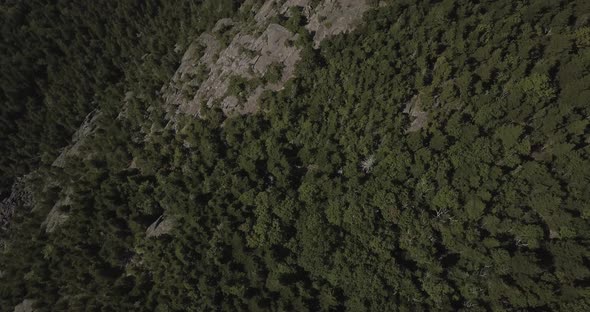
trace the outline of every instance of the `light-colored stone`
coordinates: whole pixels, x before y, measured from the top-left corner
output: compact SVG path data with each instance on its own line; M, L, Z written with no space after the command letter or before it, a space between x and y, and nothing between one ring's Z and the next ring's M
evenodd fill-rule
M406 133L416 132L424 128L427 123L428 119L428 113L422 110L421 105L420 95L416 95L408 102L407 102L403 113L408 114L413 119L410 125L406 130Z
M304 27L309 31L314 33L314 44L317 48L320 42L330 36L351 30L360 21L363 13L370 8L365 0L325 0L312 8L309 0L268 0L259 6L254 5L255 14L252 22L230 20L226 18L219 21L211 32L203 34L192 43L184 54L179 67L168 85L161 89L171 117L178 113L199 116L202 106L210 107L218 103L226 115L236 112L242 114L257 112L259 98L264 91L277 91L282 89L287 81L294 77L295 67L300 58L300 48L293 45L298 36L282 26L269 22L280 14L288 15L291 7L301 7L309 23ZM276 82L261 83L239 99L227 92L233 78L240 77L247 80L262 78L272 64L281 64L283 69L282 77ZM223 29L236 34L226 48L217 38L215 34ZM203 67L207 73L207 76L198 86L191 77L202 75ZM187 92L187 84L194 88L194 92ZM248 7L254 4L247 1Z
M370 7L365 0L325 0L314 10L313 14L309 19L309 24L305 27L309 30L315 32L314 39L316 49L322 41L328 37L352 30L361 19L364 12L366 12Z
M69 210L65 207L72 205L73 188L67 187L60 193L59 198L50 211L47 215L44 221L41 225L42 228L45 228L46 233L51 233L57 228L63 224L69 219L69 214L65 211Z
M74 134L72 138L72 142L69 146L65 147L52 164L52 166L61 168L65 167L66 157L79 155L81 149L87 137L96 130L97 123L98 119L101 115L100 111L94 110L86 116L84 121L78 129ZM130 97L134 95L125 95Z
M157 237L166 234L170 233L174 228L176 221L173 217L161 215L158 219L151 224L146 231L146 237Z
M233 26L234 24L234 23L231 18L225 18L218 20L212 31L215 33L220 31L227 27Z
M281 63L284 67L282 82L286 81L292 77L295 65L299 58L299 48L287 44L287 40L296 40L295 35L280 25L274 24L269 24L264 32L256 38L249 34L239 33L235 36L227 48L221 51L221 45L215 37L209 34L202 35L199 39L200 44L205 47L203 55L200 60L195 62L192 55L196 50L194 43L185 54L182 62L171 83L164 91L166 102L171 105L177 104L180 112L192 115L198 115L202 105L212 106L216 100L221 102L222 108L226 114L236 111L240 113L253 113L256 106L251 103L256 102L264 90L278 89L276 85L265 85L248 95L248 103L239 103L238 99L227 93L232 77L241 77L247 79L261 78L272 64ZM198 88L194 96L187 96L182 93L182 87L186 82L186 78L196 74L199 65L203 65L208 69L209 75Z
M31 180L35 174L34 172L16 179L12 186L10 195L2 200L0 203L0 233L6 231L9 227L13 216L17 210L22 208L28 210L32 209L34 206L34 195L31 188Z
M31 299L24 299L23 302L14 307L14 312L33 312L35 311L33 307L36 301L37 300Z
M69 218L69 215L61 208L70 204L69 197L65 199L61 199L53 206L42 225L45 229L47 233L51 233L58 227L66 222Z

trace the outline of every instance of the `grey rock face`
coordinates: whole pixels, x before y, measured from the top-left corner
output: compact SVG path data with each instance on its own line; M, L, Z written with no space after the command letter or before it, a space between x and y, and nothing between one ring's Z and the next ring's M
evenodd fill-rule
M14 312L34 312L33 305L34 305L36 300L30 299L24 299L23 302L14 307Z
M46 232L49 233L53 232L56 228L64 223L68 220L69 216L66 212L65 214L63 207L70 204L69 196L64 199L60 199L52 208L48 214L45 220L42 224L45 228Z
M410 116L413 120L409 127L406 129L406 133L416 132L425 127L428 121L428 113L422 110L420 96L416 94L410 101L406 103L406 106L403 113L411 115Z
M86 137L88 137L95 129L97 121L101 114L98 110L94 110L86 116L85 120L80 127L74 134L72 138L72 144L65 148L55 160L52 164L52 166L64 168L66 159L69 156L74 156L79 154Z
M11 220L16 211L20 208L30 210L34 204L33 195L29 183L29 179L31 178L31 174L27 175L16 179L16 180L13 184L11 190L11 195L0 202L0 234L8 229Z
M146 237L157 237L166 234L170 233L174 228L176 222L173 217L167 216L162 215L155 221L150 225L146 231Z
M181 113L198 116L203 105L209 107L218 104L227 116L233 113L246 114L257 112L259 98L264 91L280 91L289 79L293 78L296 65L300 58L301 49L293 44L299 36L271 21L280 15L289 15L289 8L300 7L308 22L305 29L314 34L314 45L316 49L322 41L330 36L351 30L360 20L364 12L370 8L365 0L324 0L313 8L308 0L268 0L260 6L250 8L255 13L251 21L234 21L228 18L218 21L212 32L203 34L190 45L184 54L179 67L168 85L163 87L162 91L168 110L172 115ZM239 97L228 92L232 81L236 78L254 81L258 84ZM261 79L274 64L283 68L279 81L265 82ZM228 34L232 39L225 47L222 38Z

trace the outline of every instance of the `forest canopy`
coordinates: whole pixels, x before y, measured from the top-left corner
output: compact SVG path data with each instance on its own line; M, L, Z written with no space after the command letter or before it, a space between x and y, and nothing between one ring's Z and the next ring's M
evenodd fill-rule
M13 182L26 173L35 207L17 209L8 227L0 232L0 311L11 311L28 298L36 311L590 311L590 2L585 0L483 1L443 0L387 0L369 10L355 29L323 41L318 48L305 34L302 10L294 10L279 23L303 37L296 43L302 52L294 75L281 90L264 92L257 113L226 115L218 105L201 107L200 116L180 115L171 118L159 91L170 80L183 55L174 46L187 48L194 36L212 28L219 19L242 15L239 1L129 1L84 2L6 1L0 5L2 36L0 193L8 199ZM93 124L74 145L76 152L59 158L81 125ZM253 81L233 80L230 89L238 96ZM279 81L284 68L274 65L264 80Z

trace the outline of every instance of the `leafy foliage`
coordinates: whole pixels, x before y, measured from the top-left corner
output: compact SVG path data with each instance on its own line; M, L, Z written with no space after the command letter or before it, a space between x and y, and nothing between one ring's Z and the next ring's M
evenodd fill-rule
M161 99L155 92L165 81L170 66L155 61L169 54L169 48L154 49L152 61L125 68L125 79L99 95L99 106L115 111L127 91L136 94L125 106L126 115L108 114L100 120L99 130L84 142L85 154L70 158L63 169L44 165L39 170L56 182L40 191L38 207L14 226L7 247L0 254L0 307L8 311L24 298L36 298L38 310L109 310L144 311L273 310L428 311L432 310L517 311L587 311L590 304L589 142L590 54L584 42L590 9L587 1L435 1L395 1L370 12L356 31L325 41L318 51L305 41L296 77L279 92L265 94L259 114L225 118L218 107L203 108L202 119L183 117L167 127ZM54 203L69 195L68 222L47 234L41 224ZM406 132L413 120L405 111L405 104L417 95L429 121L417 132ZM146 237L145 230L163 214L176 219L174 231L160 237ZM210 12L206 3L197 12ZM301 23L294 14L292 25Z

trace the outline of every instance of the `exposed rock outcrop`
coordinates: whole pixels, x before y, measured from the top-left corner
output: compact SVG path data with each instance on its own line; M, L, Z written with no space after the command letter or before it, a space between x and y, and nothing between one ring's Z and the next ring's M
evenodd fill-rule
M294 66L299 58L299 49L288 45L286 41L295 39L295 35L280 25L270 24L264 32L257 38L247 34L237 34L226 49L222 51L220 42L211 34L204 34L189 49L183 58L182 64L173 79L175 92L167 93L165 97L168 103L177 103L181 112L197 116L202 105L212 106L215 101L221 101L221 106L226 114L235 111L242 113L250 113L255 111L255 103L264 90L277 90L281 84L292 77ZM238 103L237 97L228 93L228 89L233 78L240 77L248 80L262 77L273 63L283 64L284 69L279 83L270 83L256 88L252 93L248 95L246 103ZM207 78L199 84L194 95L182 91L183 84L188 83L189 87L196 84L193 78L187 82L187 78L200 75L197 71L202 70L203 66L208 69ZM204 55L195 67L186 65L188 60L193 59L192 54L198 50L198 44L205 47ZM216 55L220 56L214 61Z
M313 7L310 0L268 0L258 7L248 0L241 10L249 10L245 15L255 14L252 20L235 21L227 18L219 21L211 32L203 34L190 45L184 54L179 67L168 85L161 89L170 114L182 113L199 116L202 105L209 107L218 104L227 115L234 112L242 114L254 113L257 109L259 99L264 91L279 91L294 75L295 67L300 58L301 48L296 45L298 35L273 21L289 16L291 7L299 7L308 22L304 27L313 34L314 46L318 47L322 40L334 35L353 29L369 6L366 0L323 0ZM256 85L238 94L232 94L230 86L235 79L250 81ZM262 79L275 65L281 68L280 76L275 82ZM223 44L229 34L231 41L227 44Z
M407 102L403 113L408 114L412 119L410 126L406 129L406 133L416 132L425 127L428 121L428 113L421 109L421 104L420 95L416 95L408 102Z
M78 156L83 154L83 146L87 140L97 128L98 120L101 115L101 111L95 110L88 114L81 125L72 137L72 143L63 149L59 156L53 161L52 166L62 168L66 167L66 162L68 157ZM64 223L68 220L69 216L67 212L67 206L71 205L70 189L63 190L59 200L54 205L41 225L47 233L52 233L56 228ZM126 94L125 101L129 97L134 96L131 94ZM88 158L90 155L86 155Z
M308 30L314 32L314 44L317 49L322 41L330 36L352 30L360 19L363 13L370 8L366 1L360 0L327 0L321 2L319 6L314 10L313 15L309 16L309 23L306 27Z
M68 146L64 148L60 154L54 161L52 164L52 166L63 168L65 166L66 158L69 156L74 156L79 155L82 146L85 140L90 134L96 130L97 121L101 114L98 110L94 110L86 116L82 124L79 128L74 134L72 138L72 143Z
M14 312L33 312L35 311L33 307L34 303L35 305L36 300L32 299L24 299L23 302L14 307Z
M45 229L47 233L52 233L56 228L64 223L68 220L69 216L65 208L72 203L68 194L66 197L57 201L51 209L42 225Z
M170 233L174 228L176 221L173 217L167 216L162 215L155 221L150 225L146 231L146 237L157 237L166 234Z
M16 179L12 186L10 195L0 202L0 234L8 229L11 220L18 208L19 209L24 209L28 210L32 209L34 202L33 194L30 188L30 180L35 173L30 174Z

